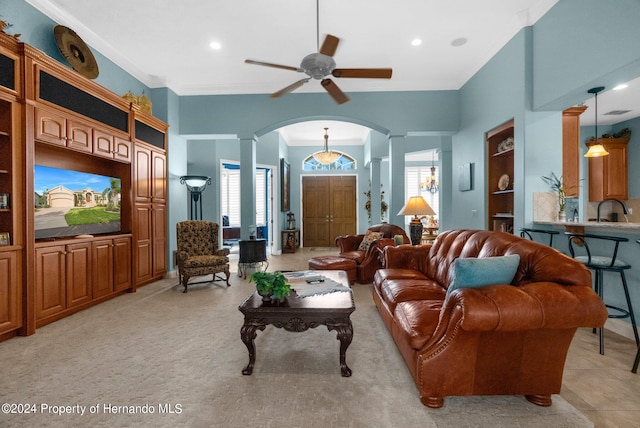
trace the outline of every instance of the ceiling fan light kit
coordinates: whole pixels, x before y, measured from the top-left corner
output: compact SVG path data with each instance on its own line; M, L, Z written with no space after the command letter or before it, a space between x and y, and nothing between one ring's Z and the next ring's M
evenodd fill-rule
M338 104L342 104L351 100L328 76L339 78L359 78L390 79L392 74L392 68L359 68L343 69L337 68L333 57L338 47L340 39L328 33L318 51L305 56L301 62L300 67L295 67L254 60L246 59L245 63L305 73L309 77L298 81L271 94L270 98L278 98L297 89L306 83L312 78L321 81L321 85ZM317 14L317 38L319 44L319 4L317 0L316 4Z

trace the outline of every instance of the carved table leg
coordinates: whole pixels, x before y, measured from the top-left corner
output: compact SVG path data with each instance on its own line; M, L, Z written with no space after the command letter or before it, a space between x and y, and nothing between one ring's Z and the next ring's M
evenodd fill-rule
M341 375L344 377L350 377L353 371L346 365L346 351L352 341L353 335L353 328L350 319L344 320L337 320L333 322L327 322L327 327L329 331L334 330L337 332L337 338L340 342L340 359Z
M266 324L261 322L258 320L245 320L245 324L241 327L241 338L243 342L246 346L248 350L249 354L249 362L247 366L242 370L242 375L251 375L253 370L254 362L255 364L256 354L254 340L257 335L256 330L260 330L262 331L266 328Z

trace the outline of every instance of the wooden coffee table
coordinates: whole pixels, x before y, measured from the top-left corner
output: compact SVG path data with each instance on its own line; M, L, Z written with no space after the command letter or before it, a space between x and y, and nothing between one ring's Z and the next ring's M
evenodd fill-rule
M256 357L256 351L254 341L257 335L257 329L262 331L270 324L278 328L283 328L290 332L302 332L321 325L325 325L329 331L335 330L340 344L340 361L341 375L347 378L353 373L346 363L346 351L353 338L353 330L350 315L355 309L352 291L346 292L335 292L327 294L304 297L298 297L293 293L282 303L278 305L261 302L262 298L255 292L250 296L239 306L239 310L244 314L244 323L241 329L241 338L249 353L249 363L242 371L243 375L251 375ZM348 287L348 279L345 271L322 271L321 274Z

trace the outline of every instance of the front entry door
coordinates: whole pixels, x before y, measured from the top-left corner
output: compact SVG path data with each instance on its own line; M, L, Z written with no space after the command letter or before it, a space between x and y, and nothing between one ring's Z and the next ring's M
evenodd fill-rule
M303 243L305 247L335 247L335 238L341 235L356 234L356 176L315 176L302 178L303 224Z

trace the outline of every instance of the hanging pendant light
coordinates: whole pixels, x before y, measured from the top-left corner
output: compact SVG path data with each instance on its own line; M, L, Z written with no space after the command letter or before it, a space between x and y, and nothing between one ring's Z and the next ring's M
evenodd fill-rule
M599 157L609 155L604 146L598 142L598 128L597 123L598 117L598 113L597 106L598 108L597 97L598 93L605 89L603 86L595 87L588 90L588 93L595 94L595 136L594 143L590 145L588 150L584 157Z
M434 156L432 152L432 165L430 169L431 172L430 177L427 177L424 182L420 182L420 190L429 192L433 194L437 193L439 189L439 185L436 174L436 168L434 162Z
M325 129L324 142L324 147L323 151L313 154L314 159L321 164L326 165L331 164L337 161L341 157L340 153L335 152L328 150L328 128L323 128Z

